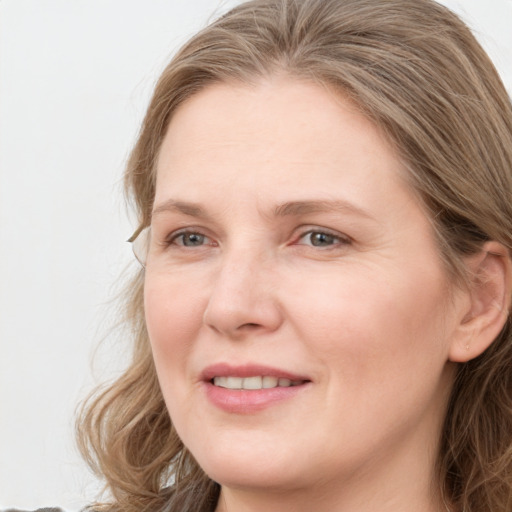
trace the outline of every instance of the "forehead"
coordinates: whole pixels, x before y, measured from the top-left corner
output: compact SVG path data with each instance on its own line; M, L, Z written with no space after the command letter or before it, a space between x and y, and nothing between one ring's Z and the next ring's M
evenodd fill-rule
M278 202L301 200L303 195L319 195L318 199L334 199L330 196L352 196L353 201L375 202L387 194L405 193L410 199L413 193L403 179L404 167L394 149L378 128L344 97L318 85L303 82L284 77L275 77L251 86L221 83L209 86L189 99L177 109L171 121L160 151L157 169L156 203L177 195L179 200L198 201L209 200L219 189L228 192L236 188L240 197L254 197L263 202L273 199Z

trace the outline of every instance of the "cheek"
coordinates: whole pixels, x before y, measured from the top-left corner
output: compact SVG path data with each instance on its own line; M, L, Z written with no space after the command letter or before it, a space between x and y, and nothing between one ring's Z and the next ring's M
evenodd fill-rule
M177 287L175 283L169 283L164 276L152 275L150 274L146 276L144 295L145 318L156 367L159 374L164 370L172 367L179 368L192 348L193 340L201 326L203 313L202 300L194 286Z
M302 304L295 299L295 308L302 308L302 313L293 315L302 325L296 328L306 331L305 338L314 341L316 354L328 365L343 368L343 379L352 379L357 383L375 379L382 380L384 373L388 382L396 377L408 375L413 377L416 370L437 365L440 370L444 361L446 346L446 333L443 319L446 315L443 278L434 268L430 273L402 272L395 274L388 272L385 279L376 272L353 272L339 279L331 279L322 286L322 281L316 281L315 285L302 290L302 297L309 297ZM292 292L289 297L297 297L296 292Z
M316 413L320 419L329 416L328 429L340 424L357 439L377 439L383 436L389 436L396 441L403 433L403 425L417 424L425 415L425 411L439 411L444 407L447 382L442 378L446 360L446 349L442 341L446 335L443 320L442 293L439 281L428 279L420 283L417 278L407 284L399 278L392 284L389 279L381 280L375 275L363 280L360 275L337 282L333 280L323 294L309 295L307 311L303 309L302 322L296 330L301 330L309 346L310 358L319 362L322 369L322 386L325 392L323 400Z
M195 286L178 286L174 279L164 276L153 275L149 272L146 276L144 292L144 302L146 323L154 361L157 374L164 400L175 424L179 424L181 419L193 413L193 406L194 402L191 395L194 389L192 382L188 363L194 347L194 341L202 324L203 310L201 306L201 299Z

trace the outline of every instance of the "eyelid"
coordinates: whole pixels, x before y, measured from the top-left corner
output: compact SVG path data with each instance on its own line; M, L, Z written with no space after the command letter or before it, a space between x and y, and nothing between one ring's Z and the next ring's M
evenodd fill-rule
M177 243L176 240L180 237L184 235L190 234L194 234L199 235L205 238L205 243L197 246L198 247L211 246L216 240L211 236L203 229L197 227L191 226L181 228L170 231L163 232L155 240L157 244L165 248L172 246L183 247L188 248L192 246L186 246L182 243Z
M202 230L195 228L182 228L171 233L165 237L165 240L168 245L176 244L174 245L184 246L184 244L179 244L175 243L177 239L186 235L198 235L205 238L205 243L204 243L196 247L217 245L214 239Z
M297 245L308 245L306 244L299 244L298 242L306 236L310 234L315 233L325 234L333 237L337 239L338 243L332 245L329 247L335 247L340 244L347 245L353 242L352 238L345 234L331 229L317 226L309 226L305 227L301 227L298 235L293 239L296 241L292 242Z
M333 237L338 241L330 247L335 247L338 245L352 244L353 240L351 237L341 232L328 228L312 225L308 225L306 226L301 226L294 231L297 233L292 236L291 245L308 245L299 243L301 239L312 233L319 233L328 235ZM214 237L208 234L208 230L193 226L182 227L169 233L161 238L161 244L166 246L175 245L182 247L183 245L174 242L181 236L189 234L196 234L204 237L209 241L197 247L212 246L217 246L218 244Z

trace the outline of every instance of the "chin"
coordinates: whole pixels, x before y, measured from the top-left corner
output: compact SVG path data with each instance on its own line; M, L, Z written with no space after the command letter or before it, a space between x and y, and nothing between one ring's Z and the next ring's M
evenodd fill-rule
M221 463L217 464L206 464L204 468L207 475L213 480L222 486L237 489L265 489L267 493L276 490L291 490L298 487L298 478L294 471L293 475L286 469L282 467L278 468L269 467L268 462L260 461L253 461L251 464L246 461L234 462L225 460Z
M276 454L276 450L272 451L267 448L260 451L256 450L257 445L253 444L251 448L242 448L234 442L227 449L221 450L219 446L208 451L200 450L201 456L196 458L200 466L211 479L223 486L234 488L247 488L284 489L296 487L298 482L304 479L305 475L308 471L307 467L302 468L296 461L287 460ZM296 456L298 451L292 450Z

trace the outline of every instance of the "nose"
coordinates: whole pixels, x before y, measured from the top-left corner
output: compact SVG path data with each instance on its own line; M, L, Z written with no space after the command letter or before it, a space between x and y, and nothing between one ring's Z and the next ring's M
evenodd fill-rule
M236 255L231 255L225 258L214 280L211 293L204 314L204 323L215 332L231 339L240 339L246 336L273 332L278 329L282 322L282 313L280 305L277 299L277 287L275 265L261 257L248 257L246 250Z

